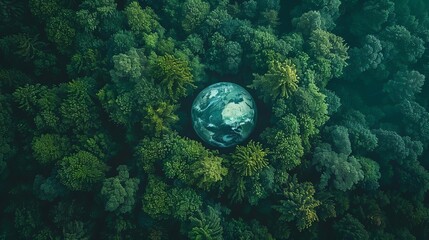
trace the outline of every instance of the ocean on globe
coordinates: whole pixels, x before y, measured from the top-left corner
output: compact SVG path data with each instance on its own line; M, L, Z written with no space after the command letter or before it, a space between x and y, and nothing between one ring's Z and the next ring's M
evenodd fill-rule
M228 82L220 82L209 86L201 91L193 102L191 112L194 129L200 138L212 146L221 147L230 147L239 144L249 137L256 123L257 111L255 102L251 95L242 87L236 84Z

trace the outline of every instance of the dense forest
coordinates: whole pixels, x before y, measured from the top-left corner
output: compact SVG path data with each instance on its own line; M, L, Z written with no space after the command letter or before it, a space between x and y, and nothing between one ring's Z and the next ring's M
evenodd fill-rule
M425 0L116 0L0 0L0 239L68 240L93 239L213 239L242 240L285 239L405 240L429 239L429 84L424 84L429 72L429 2ZM193 130L190 112L192 101L203 88L218 82L232 82L244 87L252 94L258 107L258 120L252 135L244 142L231 148L217 148L204 143Z

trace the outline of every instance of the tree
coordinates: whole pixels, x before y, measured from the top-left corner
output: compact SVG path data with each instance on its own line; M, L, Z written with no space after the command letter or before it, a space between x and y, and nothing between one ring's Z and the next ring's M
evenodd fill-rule
M313 31L317 29L319 29L326 30L324 21L323 20L319 11L310 11L303 13L300 17L292 19L292 22L298 31L304 34L308 35Z
M142 207L143 211L151 217L155 219L162 219L167 217L170 213L170 207L171 202L170 197L168 193L168 188L167 184L162 181L154 175L149 175L148 179L148 183L144 192L142 202Z
M191 216L200 211L201 211L202 201L201 196L196 193L193 189L189 188L183 188L175 187L169 192L169 196L171 200L171 211L173 218L174 218L180 221L185 221Z
M240 218L238 219L232 219L223 223L224 227L224 239L244 239L255 240L259 239L274 240L273 236L269 232L266 226L261 225L257 220L253 220L250 222L246 222Z
M69 19L71 19L74 17L72 12L67 11L58 16L52 17L47 22L45 30L48 38L51 42L55 43L60 51L64 51L69 48L72 44L74 40L75 34L76 36L76 31L73 25Z
M199 0L187 0L183 3L182 8L182 18L181 25L184 31L187 32L191 32L193 31L204 21L210 10L210 6L207 2Z
M315 148L313 157L313 161L316 166L318 170L322 172L320 183L320 187L324 188L328 186L328 180L333 179L332 186L338 190L345 191L351 189L355 184L364 179L364 173L361 168L359 161L353 156L349 156L343 153L338 153L334 152L329 144L324 143Z
M365 115L358 111L351 111L344 115L342 123L347 128L353 152L353 153L362 155L367 153L373 150L377 147L378 141L377 137L373 134L369 128L365 118Z
M169 151L169 146L165 142L163 138L152 138L144 137L140 142L135 149L135 155L137 159L137 166L142 169L145 173L149 174L153 174L155 170L155 164L160 162L165 159Z
M382 43L376 36L372 35L368 35L364 38L363 43L361 48L353 47L355 48L350 49L349 53L350 57L350 64L347 70L353 73L359 73L364 72L368 70L375 69L381 64L384 58L383 53Z
M293 177L290 181L285 187L282 193L282 197L285 199L280 200L278 205L274 205L273 208L281 214L280 219L282 221L288 222L295 221L296 226L300 232L301 231L311 226L314 222L319 221L315 209L321 204L320 201L316 200L314 194L315 194L315 190L312 184L308 182L302 183L298 183L296 177Z
M399 104L397 110L401 117L402 123L403 121L404 132L414 139L421 141L425 145L429 143L429 114L424 107L420 106L417 102L406 100Z
M242 176L250 176L254 175L264 168L267 167L268 163L267 154L267 150L263 148L261 144L251 140L246 147L242 146L237 146L235 151L232 156L232 160L231 163L234 169Z
M104 179L105 173L107 170L107 166L95 156L85 151L80 151L72 155L64 158L58 162L58 175L61 182L71 190L76 191L85 190L89 190L93 184L101 181Z
M81 78L69 82L63 86L67 96L62 102L60 107L60 111L63 122L65 124L65 128L70 128L77 132L84 132L96 127L98 116L95 110L96 107L92 99L93 93L94 95L95 80L91 78Z
M350 32L357 36L363 36L367 34L373 34L379 32L382 28L384 24L388 21L390 16L394 14L394 2L387 0L378 1L376 0L371 0L365 2L362 7L358 10L356 14L352 15L351 19L352 21L350 28Z
M425 50L424 41L420 38L411 34L409 30L403 26L398 25L394 25L385 28L380 36L380 40L382 40L383 54L386 58L390 60L394 60L395 65L414 63L422 56Z
M164 173L168 178L180 180L180 181L189 185L195 185L201 188L207 189L211 188L214 184L219 183L228 172L227 168L224 166L225 162L221 157L216 156L217 152L208 150L199 142L178 136L178 135L174 133L169 135L165 135L163 141L158 143L154 142L154 147L161 150L159 154L166 154L160 159L163 163L162 165ZM151 153L150 148L148 153ZM144 155L148 155L146 152Z
M127 52L136 47L136 40L134 34L131 33L133 32L121 30L110 37L108 44L109 48L109 55L116 55L118 54Z
M24 85L24 86L17 88L13 94L14 99L18 104L20 108L33 114L36 110L38 99L42 96L43 92L47 89L46 87L39 84L32 85L28 84Z
M379 158L387 161L396 160L401 161L406 158L408 154L408 150L403 139L400 135L393 131L385 130L381 129L377 129L372 131L374 132L379 140L379 144L375 150L378 154Z
M194 88L196 87L193 83L194 80L189 65L189 61L178 58L172 55L166 54L167 55L157 57L155 64L154 64L152 72L155 79L161 84L164 89L173 100L178 100L179 98L187 96L188 88Z
M211 37L210 48L208 49L207 56L209 65L208 66L209 69L219 72L220 74L235 73L237 72L241 64L242 58L242 49L241 45L237 42L233 41L226 41L226 38L217 32Z
M112 58L114 65L114 69L111 70L110 73L111 76L114 81L118 81L118 83L121 78L129 78L136 79L140 77L141 76L142 66L141 62L140 57L135 48L131 48L126 54L121 53L112 57Z
M425 76L417 71L413 70L414 71L399 71L394 75L393 79L389 80L384 86L383 91L387 93L391 99L395 101L408 100L414 100L416 94L420 93L425 81Z
M311 34L309 40L309 52L315 61L312 67L320 77L320 84L317 86L326 86L329 80L334 77L337 78L341 76L344 68L348 65L347 60L349 57L347 51L348 51L348 47L342 38L326 31L319 29L315 29Z
M60 2L57 0L50 0L46 1L42 0L30 0L29 2L29 6L30 10L33 15L42 19L45 20L54 15L57 14L60 9Z
M156 107L148 106L146 110L146 115L143 121L142 119L143 128L148 130L148 132L153 133L157 136L159 136L164 133L171 131L171 126L180 119L174 113L177 108L177 105L170 104L166 102L159 102Z
M105 179L102 186L101 190L101 194L105 202L105 210L113 212L122 213L126 213L131 212L134 206L136 194L140 180L136 178L130 178L129 175L128 168L124 165L117 166L118 176L110 178Z
M274 166L278 169L282 171L288 171L296 167L301 163L301 159L304 154L304 149L302 145L301 137L299 134L299 124L296 117L292 114L288 114L280 119L281 120L277 122L279 126L275 128L269 128L264 131L261 135L262 139L268 144L270 150L268 154Z
M36 175L33 185L33 191L36 196L40 199L42 200L46 200L51 202L55 200L57 198L63 196L67 193L67 189L60 183L56 177L57 176L51 176L45 179L44 177L40 175Z
M350 142L348 130L347 127L335 125L337 126L332 126L324 128L328 138L332 143L332 146L335 152L341 153L346 155L350 155L352 152L351 142Z
M70 145L68 139L59 135L53 134L44 134L34 138L32 144L33 154L36 160L42 164L45 165L53 163L61 159L66 155L69 150Z
M128 24L133 32L141 36L145 33L147 34L162 28L157 20L159 19L155 12L149 7L142 9L137 1L133 1L126 7L124 11L128 21Z
M363 157L359 157L357 158L362 168L363 173L364 177L360 184L366 189L369 190L374 190L378 189L379 185L379 180L381 177L380 168L379 164L375 161L368 158Z
M223 229L221 223L220 213L216 210L210 206L209 206L204 213L200 211L194 216L189 217L190 223L190 230L188 234L189 239L196 240L203 239L220 240L222 239Z
M194 178L196 179L197 186L204 189L209 189L215 184L221 181L226 176L228 172L227 168L223 166L224 159L213 155L210 155L205 157L201 160L194 163L192 166Z
M334 230L338 239L344 239L359 240L357 239L368 240L369 238L369 233L366 231L364 226L360 221L349 214L346 214L341 220L334 224Z
M289 60L281 62L274 60L269 62L269 70L263 76L256 74L254 76L255 78L252 83L249 87L251 88L261 90L264 101L275 100L279 98L287 98L291 96L298 88L298 84L299 78L297 75L297 71L294 64Z

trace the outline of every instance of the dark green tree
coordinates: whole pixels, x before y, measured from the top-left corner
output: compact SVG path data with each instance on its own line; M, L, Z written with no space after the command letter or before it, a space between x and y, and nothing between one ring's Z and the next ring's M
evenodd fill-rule
M130 178L128 168L124 165L117 166L118 176L110 178L105 179L102 186L101 190L101 194L105 202L105 209L108 211L120 213L122 214L131 212L134 206L135 202L136 194L140 180L136 178Z

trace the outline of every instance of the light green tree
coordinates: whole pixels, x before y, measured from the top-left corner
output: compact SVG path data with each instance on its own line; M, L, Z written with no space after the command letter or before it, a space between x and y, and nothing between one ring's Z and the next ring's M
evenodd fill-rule
M298 89L298 85L299 79L295 65L289 60L282 62L275 60L269 61L268 71L263 75L254 74L254 78L255 77L252 83L249 87L256 89L261 92L262 97L264 101L275 100L279 98L288 98Z
M164 89L173 100L177 100L182 97L186 97L189 88L197 88L193 83L194 81L188 61L181 59L169 54L165 54L167 55L157 57L155 64L152 72L155 79L162 85Z
M267 150L262 147L262 144L255 142L252 140L245 146L237 146L235 151L232 156L232 160L231 163L234 169L242 176L251 176L257 173L264 168L268 166Z

